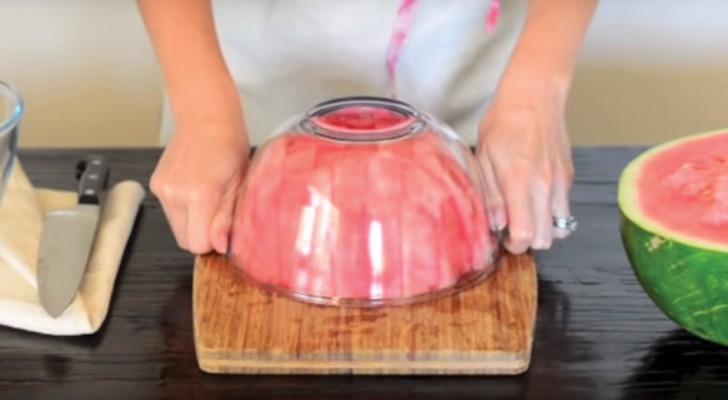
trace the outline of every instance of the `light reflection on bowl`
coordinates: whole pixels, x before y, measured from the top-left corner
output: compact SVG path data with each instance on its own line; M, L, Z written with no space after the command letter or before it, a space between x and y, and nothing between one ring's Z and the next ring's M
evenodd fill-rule
M18 91L12 86L6 82L0 81L0 202L1 202L11 173L17 149L18 133L18 127L23 116L24 106L23 100Z

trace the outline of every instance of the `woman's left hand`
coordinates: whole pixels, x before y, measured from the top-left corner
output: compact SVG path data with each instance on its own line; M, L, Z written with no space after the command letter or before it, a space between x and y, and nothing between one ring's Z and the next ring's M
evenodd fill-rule
M489 206L499 230L507 226L508 233L504 242L505 249L517 255L531 249L549 249L554 239L567 237L571 231L553 226L553 217L570 217L569 196L574 174L570 145L565 122L565 108L568 84L522 76L502 82L492 103L481 122L477 155L486 177Z

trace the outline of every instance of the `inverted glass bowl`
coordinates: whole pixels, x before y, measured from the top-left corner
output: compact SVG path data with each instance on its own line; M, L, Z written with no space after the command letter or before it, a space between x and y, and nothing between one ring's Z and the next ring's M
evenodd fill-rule
M253 156L236 207L228 254L233 264L244 276L267 289L306 301L322 304L357 306L394 305L430 299L456 291L487 277L495 268L499 247L488 210L481 171L470 149L448 126L402 101L366 97L337 99L318 105L307 113L292 119L269 137Z
M7 83L0 81L0 202L1 202L9 179L17 148L18 132L18 126L21 120L23 113L23 101L20 95L16 89Z

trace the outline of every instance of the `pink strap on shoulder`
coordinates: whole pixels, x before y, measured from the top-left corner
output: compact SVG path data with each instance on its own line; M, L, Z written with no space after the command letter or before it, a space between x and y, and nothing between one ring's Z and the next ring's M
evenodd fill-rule
M419 0L403 0L397 13L395 24L390 41L390 44L387 55L387 66L389 78L390 92L390 96L396 99L397 95L396 72L398 63L402 48L411 29L414 18L414 12Z
M491 0L491 4L488 13L486 21L486 32L490 33L494 31L498 21L500 12L500 6L501 0Z
M398 63L401 52L414 21L414 13L419 0L403 0L398 10L395 21L395 25L391 37L386 60L389 79L390 97L397 99L397 84L396 75ZM500 0L490 0L490 7L487 15L485 24L486 32L491 33L496 27L500 12Z

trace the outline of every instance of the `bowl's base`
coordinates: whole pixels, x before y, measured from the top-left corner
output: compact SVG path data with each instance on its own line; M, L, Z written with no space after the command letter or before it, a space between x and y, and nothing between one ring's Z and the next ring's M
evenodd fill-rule
M239 277L223 256L215 255L199 257L196 261L193 292L195 341L197 358L201 369L211 373L245 374L431 374L511 375L525 372L530 364L537 305L537 279L535 262L531 255L516 256L505 253L495 271L489 278L467 289L448 296L408 305L367 308L335 307L310 304L263 290Z

